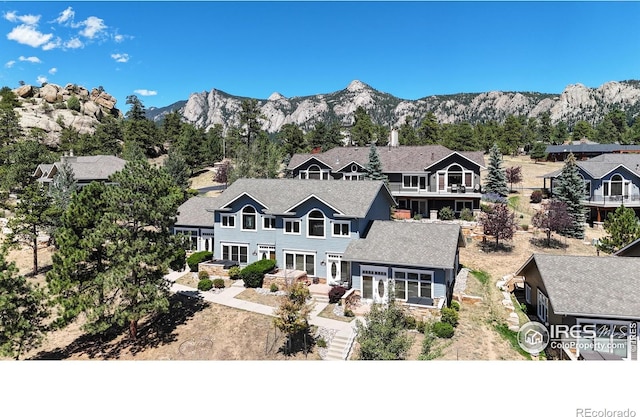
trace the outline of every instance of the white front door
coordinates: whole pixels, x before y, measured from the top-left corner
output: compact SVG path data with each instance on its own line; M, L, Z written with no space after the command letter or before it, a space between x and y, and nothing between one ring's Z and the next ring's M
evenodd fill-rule
M378 303L386 303L388 300L388 273L387 268L371 266L361 266L362 288L361 295L363 299L370 299Z
M340 284L341 280L341 263L342 257L341 255L327 254L326 267L327 284L331 285L335 285Z

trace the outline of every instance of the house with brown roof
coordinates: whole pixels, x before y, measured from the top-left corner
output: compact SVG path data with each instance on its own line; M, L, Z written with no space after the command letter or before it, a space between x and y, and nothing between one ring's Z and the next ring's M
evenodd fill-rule
M440 145L427 145L425 146L391 146L378 148L383 173L387 176L389 189L398 203L398 209L411 210L411 216L418 215L433 217L444 207L449 207L459 214L465 207L474 210L480 210L481 189L481 172L485 167L483 152L457 152ZM364 180L369 157L369 147L337 147L322 153L294 154L287 167L294 178L317 180Z

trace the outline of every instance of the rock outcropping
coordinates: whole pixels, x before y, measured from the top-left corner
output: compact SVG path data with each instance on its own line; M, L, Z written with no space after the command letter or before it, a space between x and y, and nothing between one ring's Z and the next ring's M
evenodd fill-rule
M60 136L63 127L72 127L82 134L92 134L95 130L96 125L107 115L122 117L121 111L116 108L116 99L101 89L94 88L90 91L83 87L73 84L68 84L64 87L53 84L47 84L41 87L36 87L29 85L23 85L13 90L20 103L20 107L14 108L19 115L20 124L25 132L35 129L41 130L44 134L43 142L50 147L55 147L59 144ZM78 108L72 109L68 107L69 100L73 97L77 98Z

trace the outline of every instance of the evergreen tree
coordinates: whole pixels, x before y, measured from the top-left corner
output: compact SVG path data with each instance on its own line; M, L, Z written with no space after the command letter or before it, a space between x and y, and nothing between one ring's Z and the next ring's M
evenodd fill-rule
M551 143L557 145L562 144L566 141L569 136L567 125L564 121L559 121L554 128Z
M284 148L284 153L290 156L296 153L304 152L306 149L306 144L303 132L298 126L294 124L289 123L284 125L283 125L280 131L277 135L282 144Z
M51 208L51 229L50 234L54 243L57 232L57 228L61 225L61 217L69 205L74 194L78 188L74 173L69 162L65 159L61 165L59 170L54 177L49 190L52 201Z
M186 160L179 150L172 147L169 151L166 159L164 160L163 167L169 175L170 177L174 179L175 183L181 190L186 191L189 187L189 182L191 174L191 170L187 164Z
M404 145L410 146L418 144L418 137L412 123L413 118L410 116L406 116L405 121L400 127L398 134L399 144Z
M363 107L359 106L356 110L354 116L354 124L351 129L351 145L364 146L372 142L374 137L374 126L372 120Z
M420 126L417 131L418 139L418 144L423 145L435 144L439 143L440 139L440 127L436 117L433 112L428 112L425 116L425 118L421 121Z
M532 148L530 152L530 158L534 160L536 164L539 160L540 160L544 159L546 155L546 145L542 142L535 142L532 147Z
M6 260L6 248L0 251L0 356L12 357L18 361L22 352L38 347L41 343L46 328L45 321L49 314L46 304L46 294L41 288L28 283L24 276L18 274L18 270L13 262L9 263Z
M600 239L599 248L608 253L612 253L622 248L640 238L640 224L633 208L625 208L622 204L616 209L614 213L609 213L604 223L604 229L610 235Z
M262 121L264 118L258 105L258 101L254 99L246 99L241 102L241 111L239 116L240 120L240 124L242 127L242 138L247 148L250 149L254 141L258 139L262 130Z
M307 134L307 141L311 150L318 149L326 152L326 145L328 133L326 123L319 121L314 124L313 130L312 128Z
M502 155L497 145L495 143L490 150L488 170L484 190L488 193L495 193L505 197L508 193L507 182L505 172L502 167Z
M359 360L400 360L405 359L406 354L411 346L411 339L409 338L405 329L406 318L404 312L392 299L386 305L375 303L371 306L371 310L365 317L365 325L358 321L356 322L357 330L357 340L360 347L359 356Z
M551 143L552 137L553 128L551 124L550 112L546 111L540 115L540 124L538 130L539 140L546 144Z
M571 137L573 141L579 141L583 139L590 140L593 136L593 129L591 125L587 122L583 120L580 120L574 125Z
M223 147L224 141L223 126L220 124L216 124L206 132L205 138L205 142L203 146L203 163L207 166L211 166L215 163L223 159Z
M377 148L373 142L370 146L369 159L366 168L366 172L365 177L371 180L387 180L387 176L382 173L382 166Z
M553 191L556 198L567 204L567 210L572 219L572 225L564 230L561 234L580 239L584 238L584 224L586 216L586 209L581 202L585 197L585 186L584 181L579 172L574 155L570 153L566 160L561 173L557 181Z
M121 124L118 120L111 116L106 116L96 128L93 138L96 142L100 144L100 153L108 155L121 155L124 139L124 135Z

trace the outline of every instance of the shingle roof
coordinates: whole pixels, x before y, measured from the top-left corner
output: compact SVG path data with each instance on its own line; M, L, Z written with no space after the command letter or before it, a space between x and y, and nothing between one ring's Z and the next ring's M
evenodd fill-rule
M640 248L640 238L639 238L620 249L614 253L613 254L613 255L618 256L626 256L626 253L635 250L635 248Z
M546 146L546 153L566 153L570 152L577 153L600 152L606 153L610 152L627 151L640 151L640 146L638 145L603 144L585 143L578 144L552 145Z
M383 172L423 172L426 168L456 152L440 145L378 147ZM289 169L293 169L311 158L315 158L329 166L334 170L339 170L353 161L365 167L368 162L369 152L369 147L336 147L322 153L314 154L294 154L288 164ZM457 152L482 167L485 166L484 156L482 152Z
M595 179L601 178L615 169L620 166L623 166L640 177L640 154L603 154L584 161L577 161L576 165L591 175ZM561 173L563 169L560 169L543 175L543 178L557 178Z
M351 242L343 254L345 260L366 262L385 263L410 266L417 266L443 268L450 268L454 267L457 247L465 245L460 225L456 224L403 222L391 221L374 221L366 237Z
M209 197L195 196L183 203L178 209L178 214L176 222L176 226L194 226L213 227L214 221L213 213L206 210L212 210L216 205L216 197Z
M267 207L265 214L282 214L290 210L313 195L346 216L361 218L365 217L373 201L381 190L387 195L390 205L395 205L395 201L382 181L331 181L288 179L242 179L237 180L222 193L216 200L216 209L224 209L228 204L244 194L248 194L254 199Z
M123 169L127 161L112 155L97 155L95 156L88 156L66 157L77 181L105 180L114 173ZM60 170L63 162L60 161L53 164L40 164L34 173L40 172L49 179L52 178L52 171L55 167L56 172Z
M534 254L520 270L518 274L533 261L537 266L555 314L562 314L610 317L631 318L640 319L640 277L638 273L640 269L640 258L630 258L610 256L595 257L591 256L582 256Z

